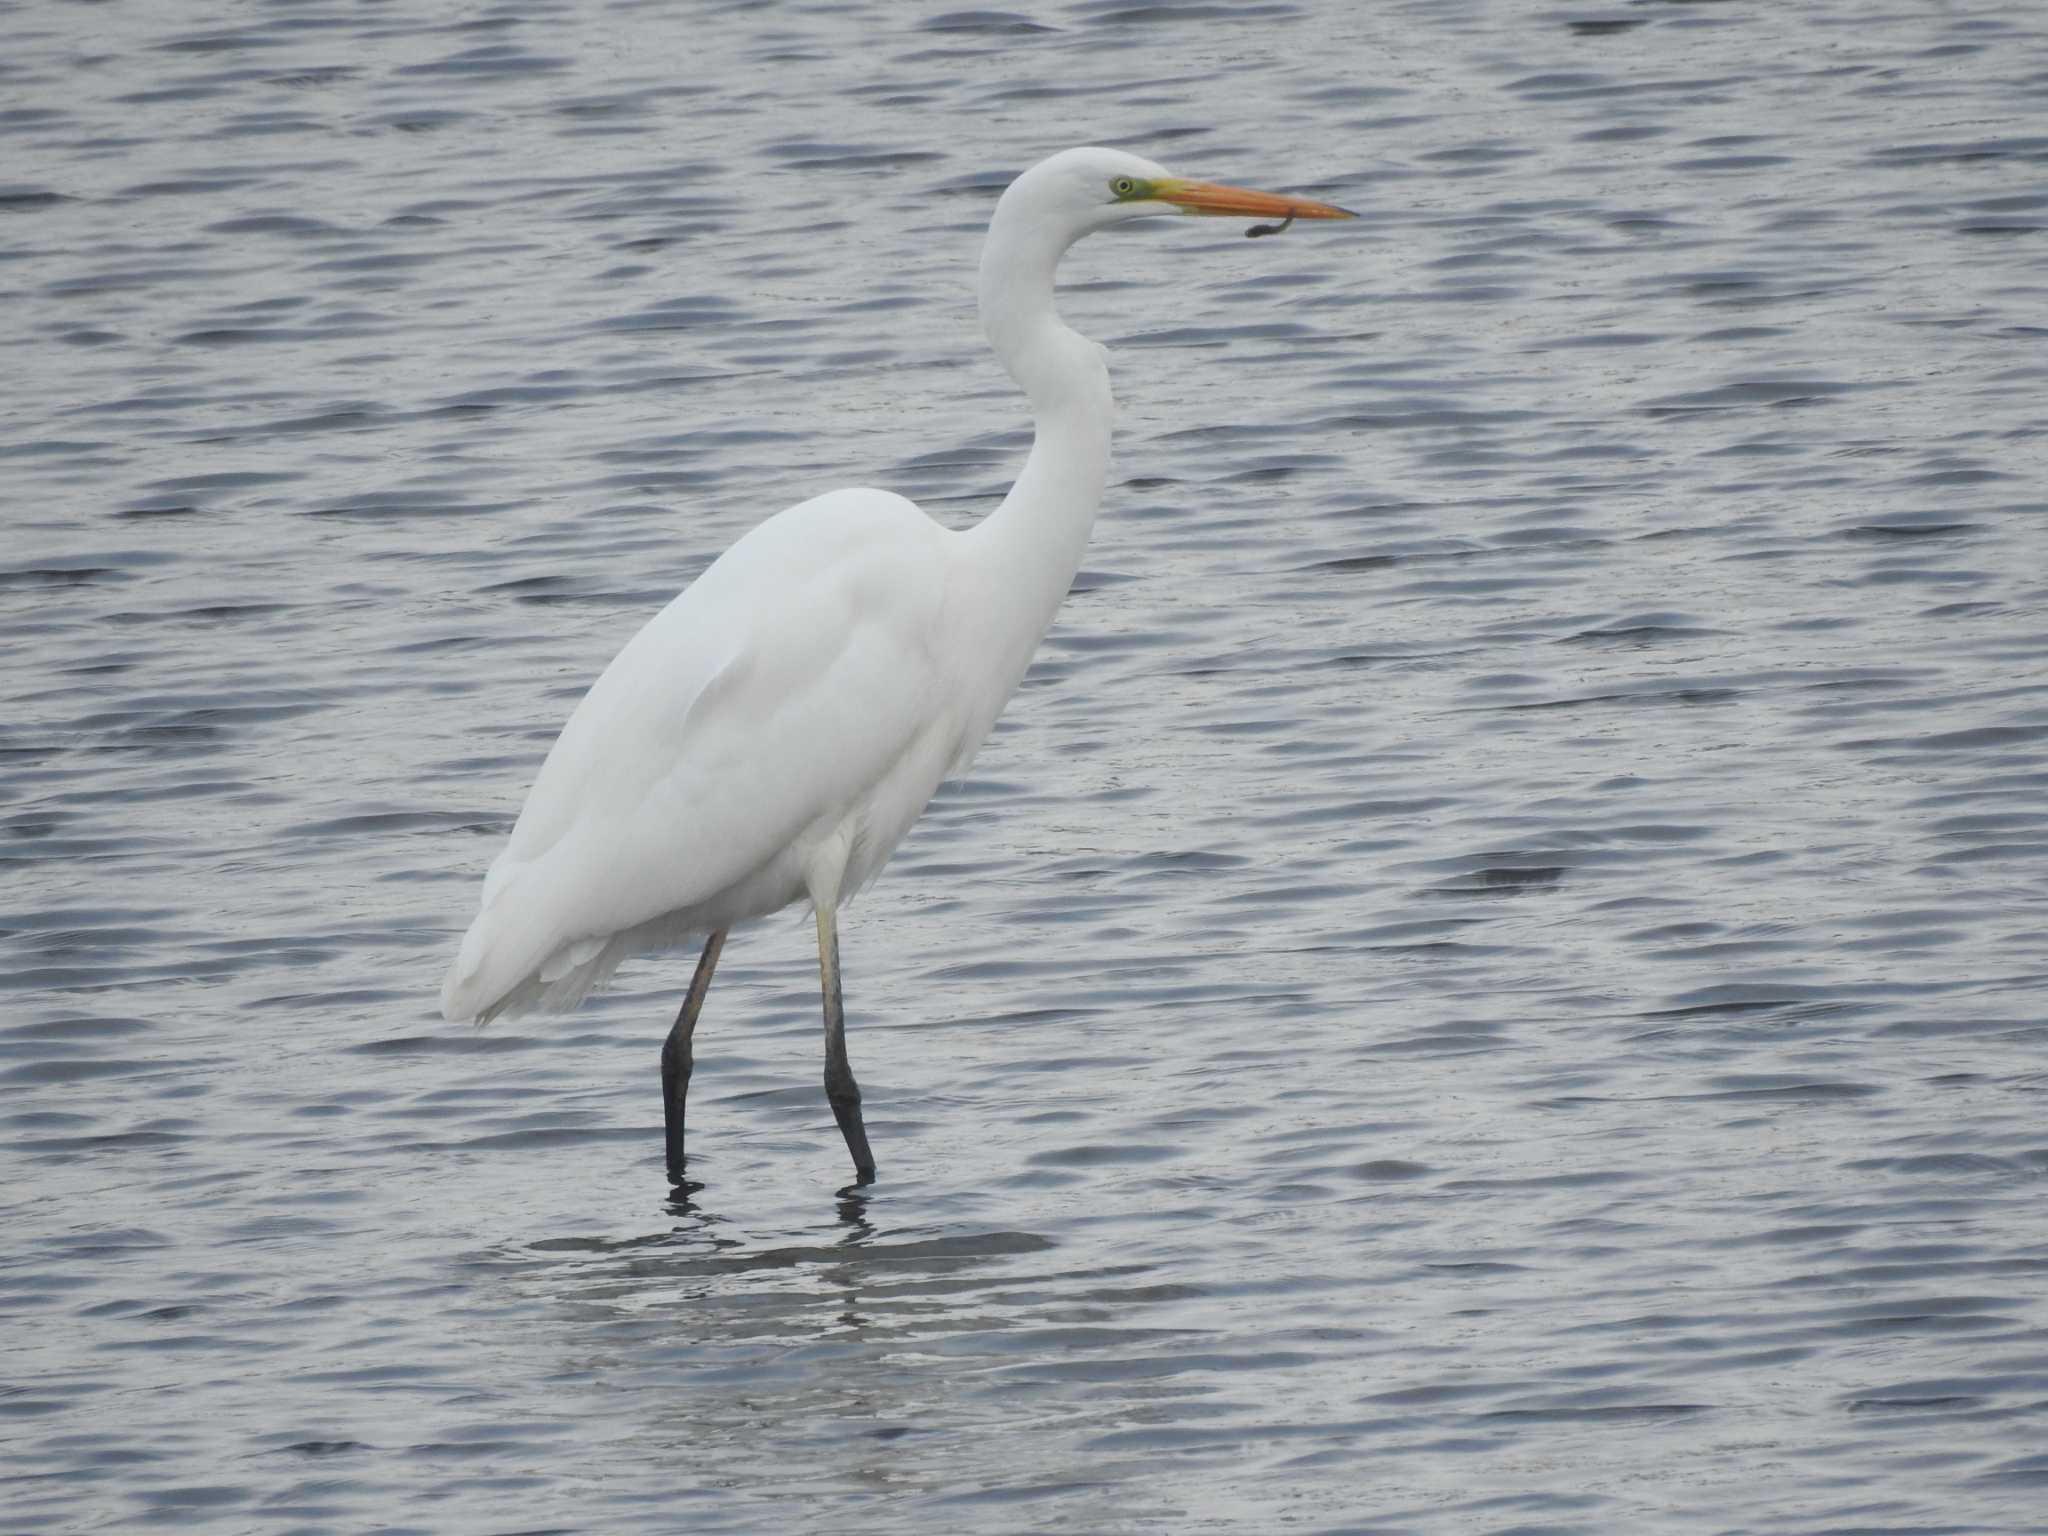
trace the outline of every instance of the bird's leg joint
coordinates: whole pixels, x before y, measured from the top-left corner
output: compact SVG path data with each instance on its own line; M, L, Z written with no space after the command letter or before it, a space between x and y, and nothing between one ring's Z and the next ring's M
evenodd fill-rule
M836 1109L843 1105L857 1110L862 1101L861 1091L850 1069L842 1063L836 1066L828 1065L824 1077L824 1084L828 1100Z

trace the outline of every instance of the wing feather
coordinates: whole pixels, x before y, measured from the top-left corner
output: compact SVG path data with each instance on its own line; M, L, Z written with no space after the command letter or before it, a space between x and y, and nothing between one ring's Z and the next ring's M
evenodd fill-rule
M579 973L615 965L632 948L613 941L636 932L666 940L678 922L747 886L790 900L770 877L810 830L852 807L917 743L944 702L939 634L950 535L904 499L875 491L839 492L793 508L741 539L625 646L578 705L543 766L505 850L487 877L482 905L443 990L449 1018L473 1017L513 1006L571 1001L592 983Z

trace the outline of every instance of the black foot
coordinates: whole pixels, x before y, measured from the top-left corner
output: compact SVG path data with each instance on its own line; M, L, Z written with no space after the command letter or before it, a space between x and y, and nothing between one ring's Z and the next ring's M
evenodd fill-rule
M858 1184L864 1185L874 1182L876 1175L876 1165L868 1143L860 1110L860 1099L856 1096L848 1098L834 1098L830 1100L834 1114L854 1163Z
M680 1104L671 1104L667 1119L665 1139L665 1165L671 1184L683 1182L687 1176L687 1163L683 1119Z

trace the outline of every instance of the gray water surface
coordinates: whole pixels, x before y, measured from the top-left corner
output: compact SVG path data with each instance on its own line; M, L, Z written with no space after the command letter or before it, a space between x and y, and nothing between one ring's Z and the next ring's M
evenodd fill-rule
M2048 28L2032 4L1067 4L1020 12L894 6L154 4L0 6L0 829L0 1525L10 1531L2038 1531L2048 1499L2048 499ZM844 928L853 1047L883 1178L856 1193L822 1091L811 934L798 916L735 935L697 1039L692 1177L674 1200L662 1170L655 1057L691 956L639 960L575 1016L467 1031L436 1017L438 980L536 765L579 693L641 620L763 515L836 484L885 484L962 527L996 504L1028 441L1027 417L975 331L972 262L1000 186L1043 153L1091 140L1136 149L1184 173L1329 197L1363 219L1250 242L1229 222L1166 219L1086 243L1067 262L1065 313L1113 351L1119 459L1086 567L1031 675L969 777L945 790Z

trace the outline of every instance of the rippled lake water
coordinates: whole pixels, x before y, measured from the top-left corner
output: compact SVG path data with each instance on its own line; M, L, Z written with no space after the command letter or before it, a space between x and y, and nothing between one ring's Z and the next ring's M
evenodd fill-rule
M896 6L150 4L0 6L0 488L0 850L1 1524L11 1531L2038 1531L2048 1490L2048 527L2048 31L2032 5L1074 3L1019 13ZM468 1031L438 1021L434 993L483 871L571 702L641 619L762 515L835 484L890 485L958 527L995 505L1029 438L1022 405L976 335L971 269L996 191L1042 153L1088 141L1357 207L1363 220L1248 243L1234 224L1164 220L1083 245L1067 263L1067 315L1113 349L1120 455L1088 562L1034 671L969 777L945 791L845 927L852 1041L883 1179L856 1193L822 1092L809 925L771 920L734 937L697 1041L691 1194L672 1200L662 1168L655 1058L691 957L640 960L575 1016Z

